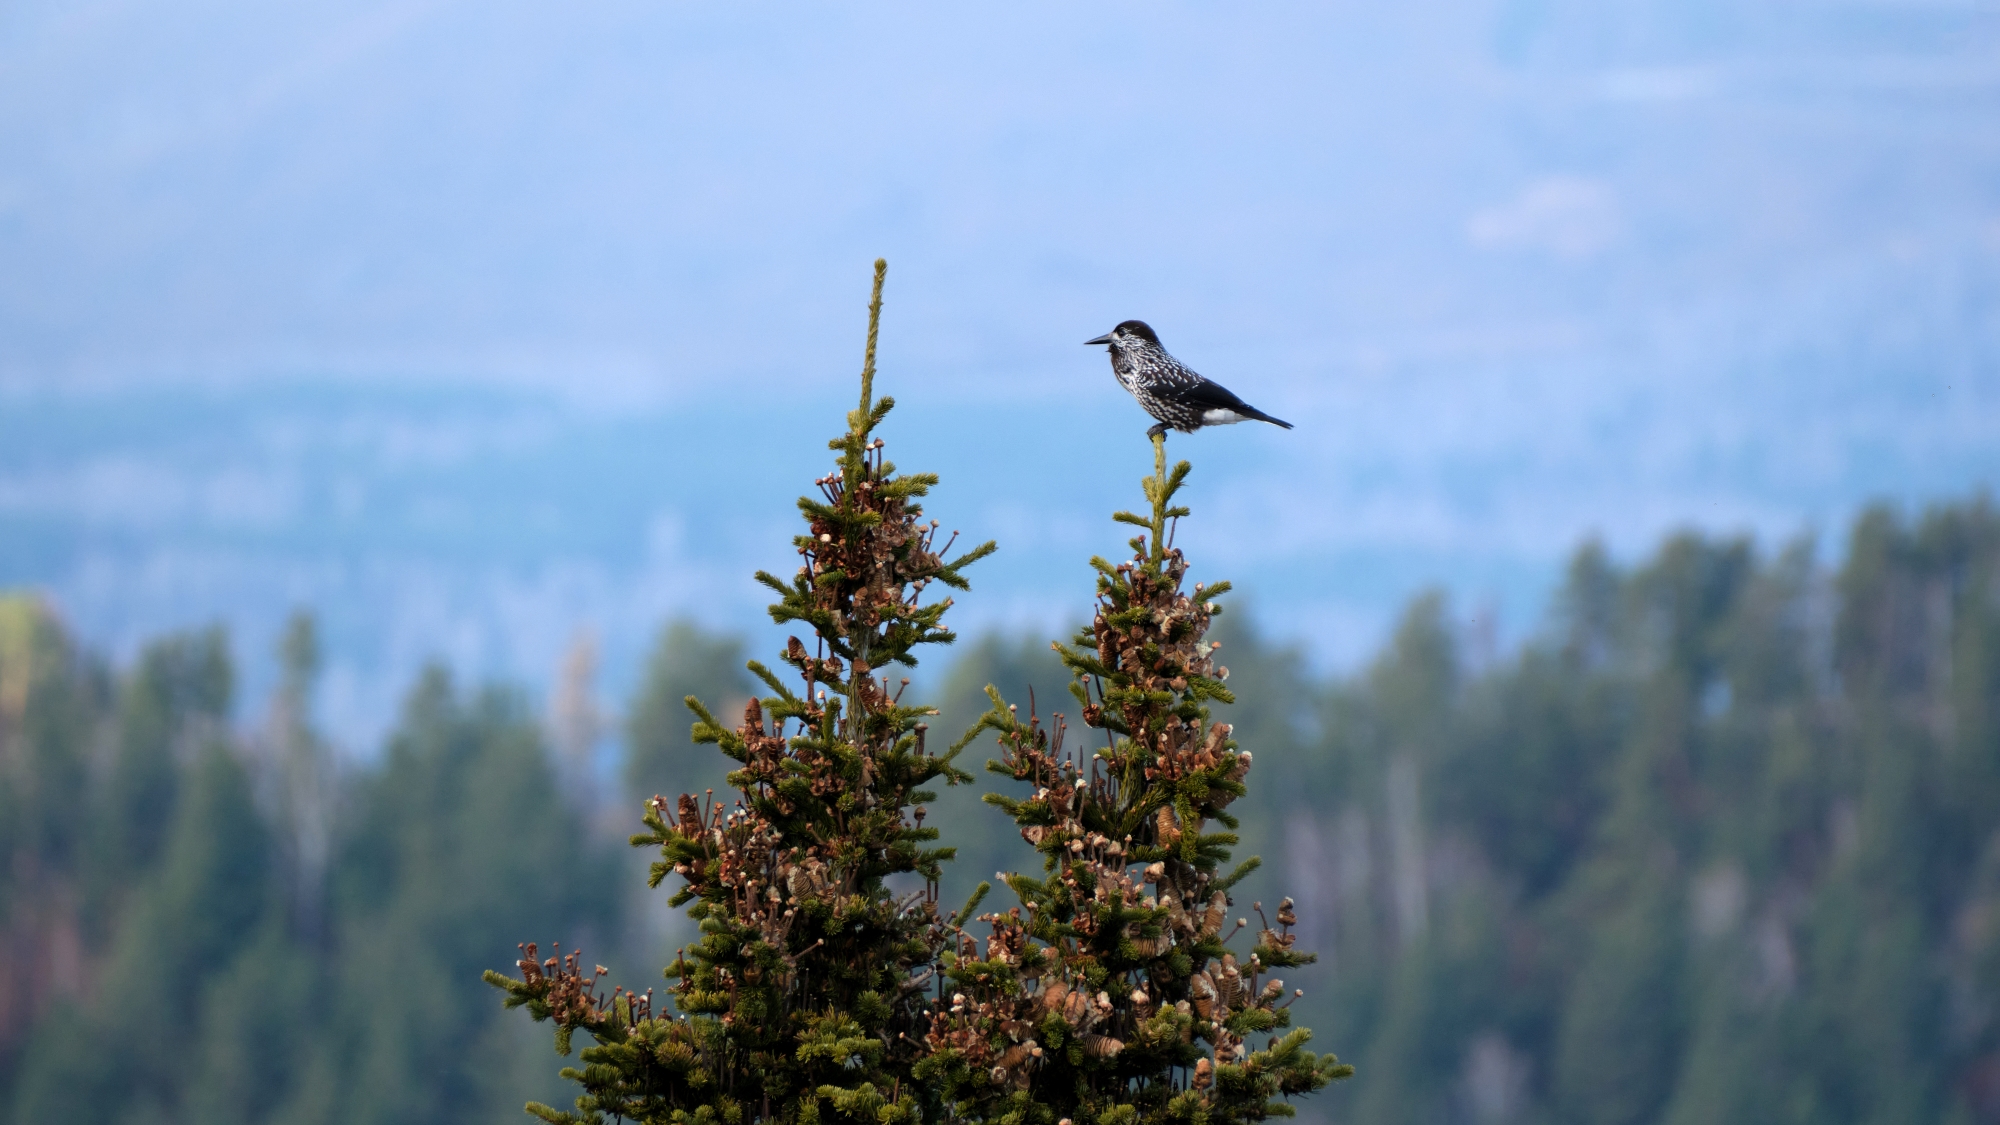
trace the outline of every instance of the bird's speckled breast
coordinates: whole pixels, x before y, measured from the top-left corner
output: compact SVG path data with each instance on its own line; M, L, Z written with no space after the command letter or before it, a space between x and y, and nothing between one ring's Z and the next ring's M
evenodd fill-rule
M1135 376L1137 365L1133 357L1114 344L1109 350L1114 376L1123 388L1132 393L1137 393L1137 386Z

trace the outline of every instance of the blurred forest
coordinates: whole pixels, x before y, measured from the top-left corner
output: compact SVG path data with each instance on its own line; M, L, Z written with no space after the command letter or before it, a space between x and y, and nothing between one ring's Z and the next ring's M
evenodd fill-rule
M1885 508L1861 516L1831 570L1804 541L1774 552L1742 539L1681 535L1630 567L1584 545L1544 627L1518 651L1497 656L1434 595L1412 603L1387 648L1355 676L1319 681L1299 651L1264 642L1231 613L1217 632L1238 702L1222 711L1260 764L1243 812L1247 853L1267 858L1238 899L1295 894L1311 968L1297 1019L1360 1074L1301 1107L1308 1120L1379 1123L2000 1122L2000 514L1983 498L1906 519ZM479 971L510 964L519 935L546 935L638 982L667 961L680 929L623 843L643 795L722 785L720 755L690 743L683 695L699 694L725 715L748 694L744 640L671 623L617 732L625 752L613 776L589 752L605 725L588 704L589 652L574 652L545 716L504 689L469 689L434 669L413 685L389 745L364 766L334 756L313 725L317 649L310 618L295 619L276 658L284 671L273 699L237 708L227 639L214 630L162 638L121 669L82 648L40 601L0 598L0 1122L511 1122L527 1098L568 1103L544 1029L503 1015ZM967 638L939 684L929 664L912 675L942 707L932 729L956 733L983 711L985 683L1047 712L1072 706L1046 637ZM933 820L962 851L944 898L1035 857L977 794L997 777L943 795Z

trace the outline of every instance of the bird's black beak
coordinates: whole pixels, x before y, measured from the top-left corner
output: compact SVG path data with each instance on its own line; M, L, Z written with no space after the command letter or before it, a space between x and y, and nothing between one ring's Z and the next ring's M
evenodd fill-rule
M1084 342L1086 346L1095 345L1108 345L1112 343L1112 333L1106 334Z

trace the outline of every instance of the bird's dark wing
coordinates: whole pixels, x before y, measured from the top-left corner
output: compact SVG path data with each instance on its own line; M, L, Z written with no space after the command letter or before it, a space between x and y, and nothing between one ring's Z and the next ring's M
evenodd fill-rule
M1201 410L1226 409L1246 418L1265 421L1290 430L1291 424L1268 414L1246 403L1226 388L1204 377L1198 377L1194 385L1181 392L1183 398Z
M1195 384L1180 393L1187 401L1204 409L1222 408L1243 412L1252 409L1230 390L1206 378L1197 376Z

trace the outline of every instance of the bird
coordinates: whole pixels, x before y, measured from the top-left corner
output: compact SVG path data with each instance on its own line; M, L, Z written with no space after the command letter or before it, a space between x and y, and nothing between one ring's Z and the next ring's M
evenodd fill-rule
M1085 342L1086 346L1107 345L1115 378L1158 423L1148 429L1147 436L1159 439L1170 429L1192 434L1200 428L1257 419L1290 430L1293 425L1250 406L1229 390L1191 370L1166 351L1152 327L1139 320L1125 320L1108 333Z

